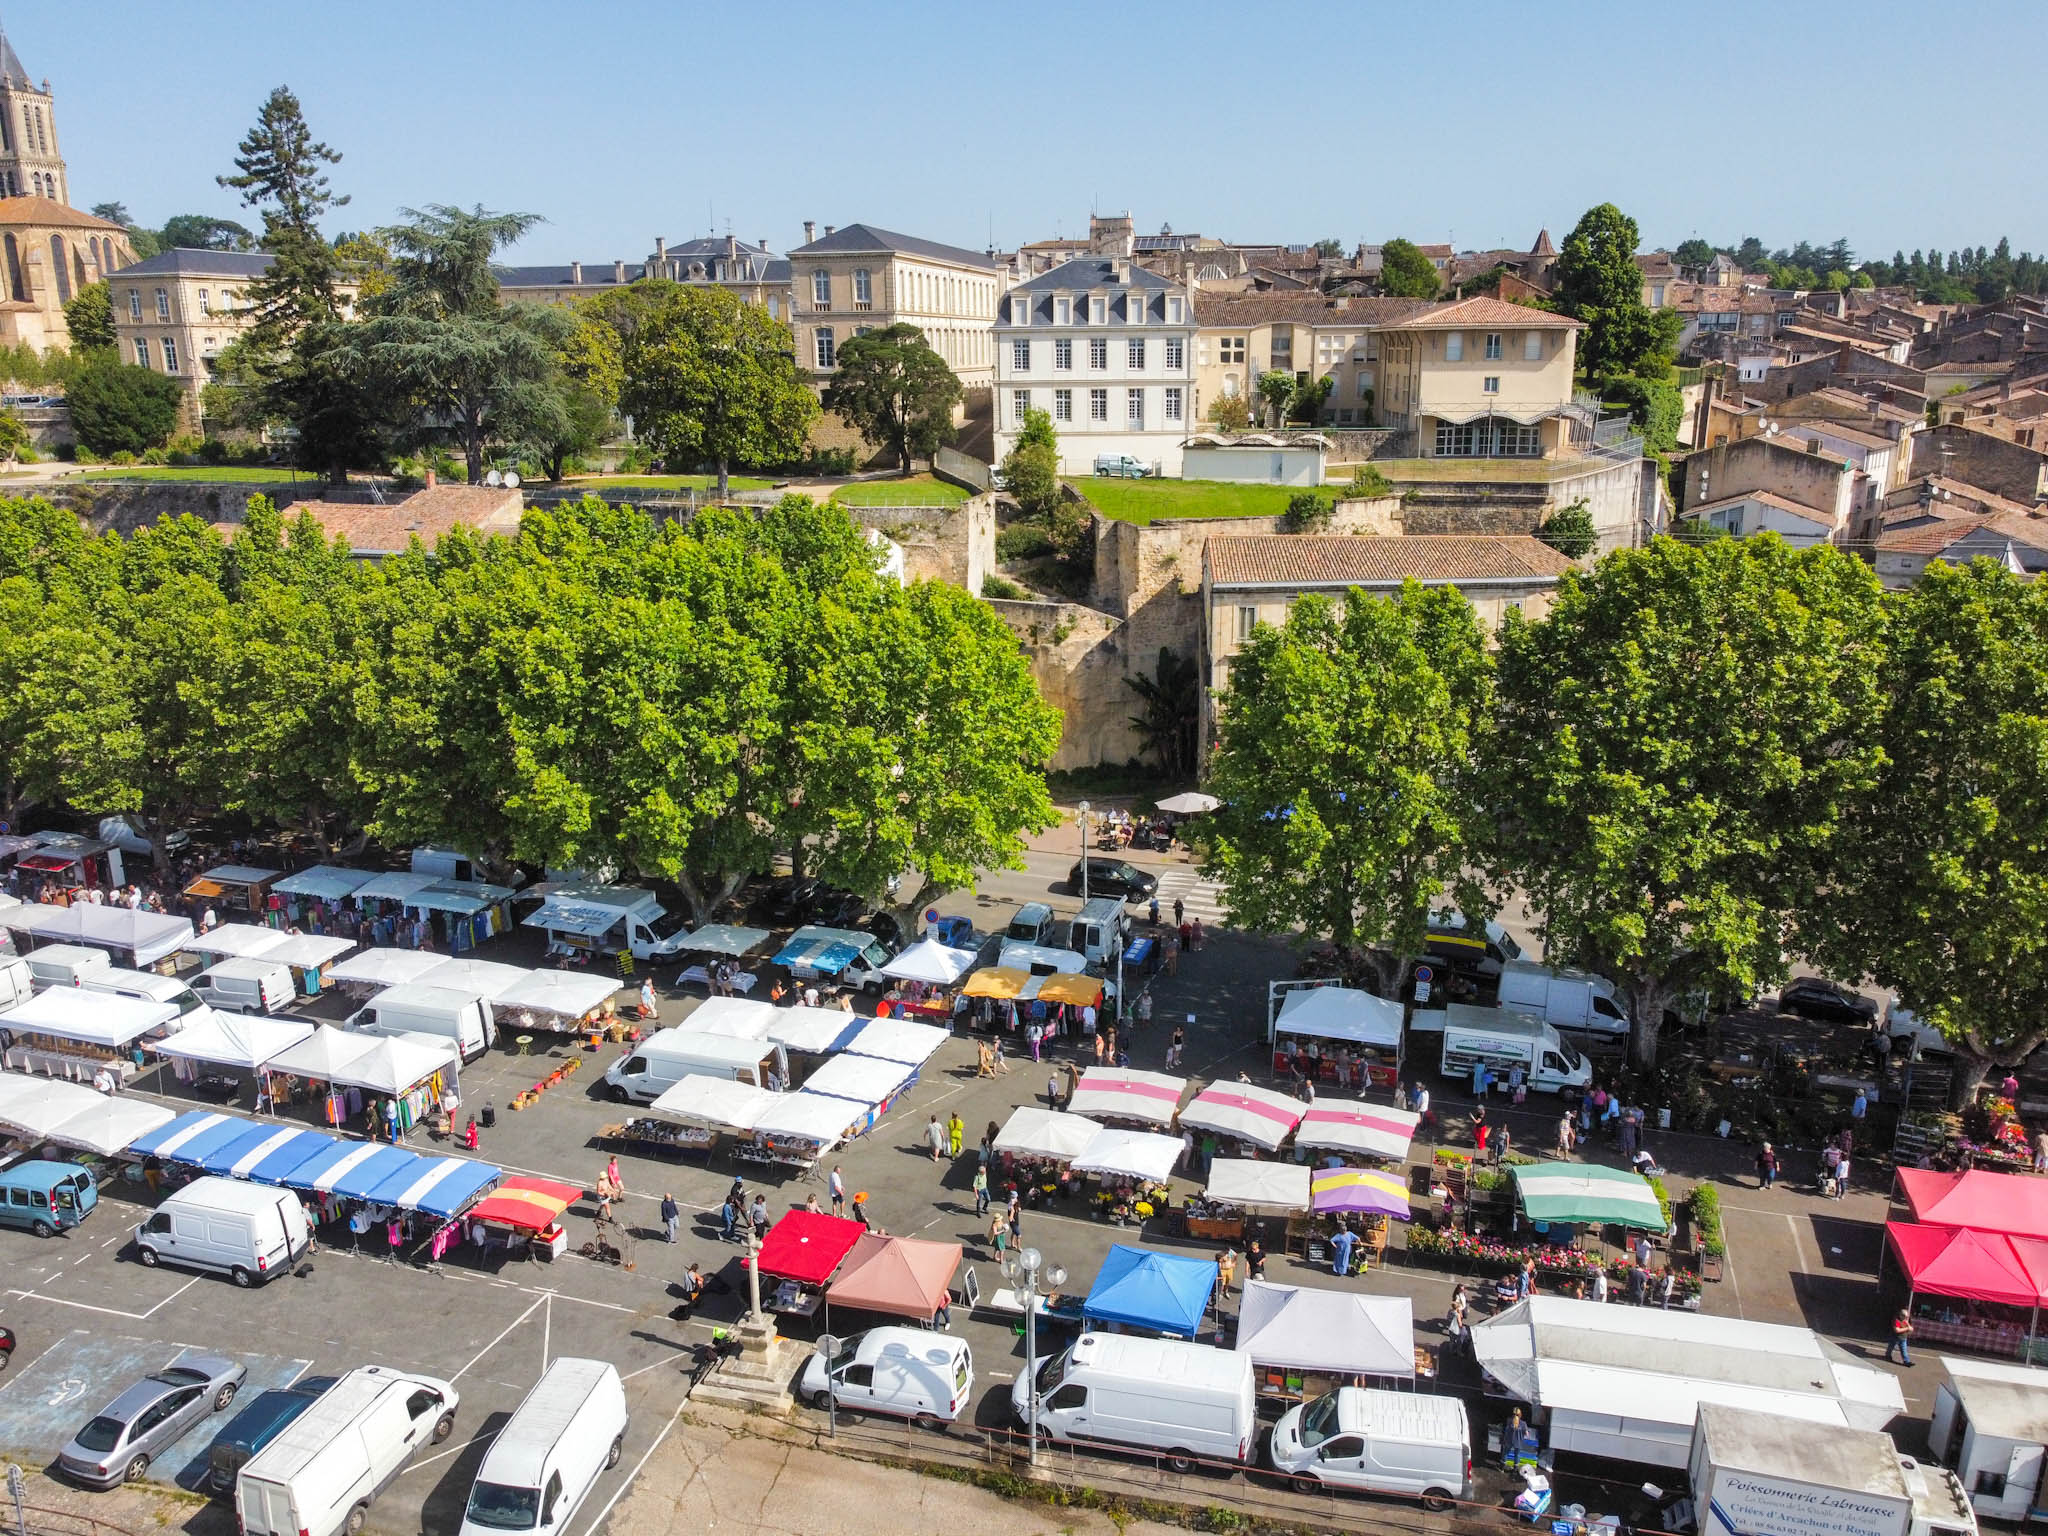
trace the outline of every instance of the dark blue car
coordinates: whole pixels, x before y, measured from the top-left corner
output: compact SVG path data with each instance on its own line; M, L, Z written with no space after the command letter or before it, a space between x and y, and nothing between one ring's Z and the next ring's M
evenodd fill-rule
M224 1428L208 1450L206 1488L214 1494L232 1498L240 1468L285 1429L333 1384L334 1377L310 1378L289 1388L264 1391L251 1400Z

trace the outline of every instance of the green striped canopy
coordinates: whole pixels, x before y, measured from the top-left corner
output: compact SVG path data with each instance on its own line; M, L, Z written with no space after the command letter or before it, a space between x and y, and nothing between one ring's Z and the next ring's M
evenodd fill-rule
M1522 1209L1531 1221L1583 1224L1614 1224L1654 1231L1663 1231L1667 1224L1654 1191L1643 1177L1632 1172L1591 1164L1515 1165L1512 1170Z

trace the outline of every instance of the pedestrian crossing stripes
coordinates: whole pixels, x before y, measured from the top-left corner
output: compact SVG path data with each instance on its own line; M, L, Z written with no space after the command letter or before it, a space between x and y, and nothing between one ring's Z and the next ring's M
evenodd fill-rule
M1226 925L1227 919L1216 883L1202 877L1190 866L1176 865L1160 872L1157 893L1163 919L1171 920L1174 900L1182 900L1188 919L1198 918L1207 926L1218 927Z

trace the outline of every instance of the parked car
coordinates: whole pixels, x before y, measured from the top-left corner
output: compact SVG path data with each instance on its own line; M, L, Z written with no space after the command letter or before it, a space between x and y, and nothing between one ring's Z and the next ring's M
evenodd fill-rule
M751 914L772 927L792 926L802 921L800 916L820 882L808 877L782 876L765 883L753 900Z
M1097 456L1094 462L1094 474L1099 477L1128 478L1144 478L1152 476L1155 471L1151 465L1130 455L1105 454Z
M336 1381L334 1377L309 1378L288 1388L260 1392L221 1430L208 1450L206 1487L212 1494L233 1497L239 1468L307 1410Z
M893 948L900 948L902 944L902 933L900 925L893 915L885 911L876 911L868 916L862 924L865 929Z
M16 1336L10 1328L0 1326L0 1369L5 1369L16 1346Z
M1877 1018L1878 1003L1842 984L1817 976L1799 978L1789 983L1779 994L1779 1010L1822 1022L1869 1024Z
M57 1466L62 1475L89 1487L107 1488L144 1477L154 1457L175 1443L209 1412L223 1412L233 1400L246 1374L246 1366L233 1358L188 1350L167 1366L125 1389L88 1421L60 1451Z
M1087 871L1086 889L1089 896L1121 896L1125 901L1149 899L1157 890L1157 877L1123 860L1113 858L1092 856L1073 865L1068 876L1069 887L1078 895L1082 890L1084 863Z

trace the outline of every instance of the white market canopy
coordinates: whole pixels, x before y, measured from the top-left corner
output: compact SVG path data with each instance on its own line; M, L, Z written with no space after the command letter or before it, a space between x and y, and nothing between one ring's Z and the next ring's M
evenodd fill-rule
M53 1083L87 1095L90 1102L84 1103L45 1133L48 1139L87 1150L103 1156L112 1156L125 1150L133 1141L169 1123L177 1114L166 1106L132 1098L99 1094L91 1088Z
M912 1068L921 1067L950 1037L949 1030L899 1017L878 1017L863 1026L842 1049L854 1055L901 1063Z
M178 1019L178 1006L75 988L54 988L0 1015L0 1026L18 1035L33 1034L110 1048L122 1047L150 1031Z
M349 1063L341 1075L330 1081L391 1095L404 1094L436 1074L459 1065L459 1050L454 1041L422 1034L408 1033L395 1037L373 1037L371 1049Z
M437 878L430 883L415 889L401 898L402 906L412 910L449 912L460 915L469 915L514 897L517 893L514 888L482 882Z
M1214 1082L1180 1112L1182 1128L1201 1129L1242 1140L1269 1150L1277 1148L1297 1126L1307 1106L1292 1096L1252 1084L1240 1082Z
M848 1099L805 1091L770 1096L772 1101L755 1112L753 1129L758 1133L785 1136L813 1141L829 1148L848 1137L862 1113Z
M721 955L734 958L746 955L773 936L769 930L722 924L712 924L697 929L687 934L681 942L681 950L697 953Z
M515 1019L520 1012L542 1013L580 1019L600 1008L618 989L614 979L606 976L562 970L532 970L498 996L495 1007Z
M396 871L374 875L358 887L353 893L358 903L371 900L400 901L436 883L439 877L429 874L407 871Z
M410 983L442 964L447 957L415 950L382 947L367 949L334 966L328 974L333 982L380 987Z
M863 1017L843 1010L800 1006L776 1008L765 1038L784 1047L788 1051L822 1054L836 1050L867 1022Z
M1075 1171L1125 1175L1162 1183L1169 1178L1182 1150L1179 1138L1154 1133L1104 1127L1069 1165Z
M733 997L713 996L700 1003L687 1018L686 1027L693 1031L744 1040L765 1040L779 1010L769 1003Z
M948 947L928 938L912 944L883 967L883 974L888 977L940 986L953 986L977 964L975 952Z
M1328 1148L1398 1161L1405 1160L1421 1116L1415 1112L1359 1101L1318 1099L1308 1109L1294 1135L1297 1147Z
M894 1096L908 1081L915 1069L899 1062L841 1053L832 1057L805 1081L804 1092L825 1095L875 1107Z
M1188 791L1155 802L1156 808L1170 814L1190 815L1206 813L1218 809L1222 803L1217 797L1200 792Z
M26 932L45 942L65 942L133 952L137 967L144 967L190 946L194 927L188 918L137 911L93 902L77 902L68 907L27 903L6 909L3 921L7 928Z
M733 1080L697 1074L684 1077L652 1102L652 1111L691 1123L743 1131L754 1130L757 1115L779 1097L765 1089Z
M1217 1157L1212 1160L1206 1190L1209 1199L1237 1207L1272 1211L1305 1212L1311 1208L1311 1169L1300 1164Z
M309 934L292 935L286 934L276 947L263 953L260 958L303 969L316 970L355 947L355 941L337 936Z
M1048 1159L1057 1162L1068 1162L1083 1153L1103 1128L1083 1116L1025 1105L1015 1109L1000 1130L993 1144L994 1151L1011 1153L1019 1157Z
M1324 1373L1412 1379L1414 1375L1413 1306L1406 1296L1354 1293L1248 1279L1240 1307L1236 1349L1259 1365Z
M445 959L413 980L419 984L449 989L471 994L494 1003L502 1002L506 991L521 984L531 973L527 968L497 962L458 957Z
M41 1097L41 1090L54 1080L16 1071L0 1071L0 1122L4 1122L7 1110L11 1105L36 1101Z
M322 1024L303 1040L272 1057L268 1063L269 1070L319 1081L352 1082L344 1075L353 1063L367 1054L377 1037L347 1031L332 1025Z
M305 896L317 900L338 901L351 895L374 877L371 871L335 866L319 865L288 876L274 883L272 889L274 893Z
M225 923L187 941L184 947L190 952L224 958L265 958L289 938L283 931L263 925L247 923Z
M295 1018L232 1014L210 1011L210 1016L153 1045L156 1054L249 1070L261 1068L279 1055L313 1036L315 1026L310 1022Z
M1091 1116L1133 1119L1161 1125L1171 1124L1186 1086L1186 1079L1132 1069L1095 1067L1083 1073L1067 1106L1070 1112Z
M1285 996L1274 1026L1277 1033L1347 1042L1398 1051L1402 1036L1404 1016L1403 1004L1356 989L1327 986L1295 989Z

